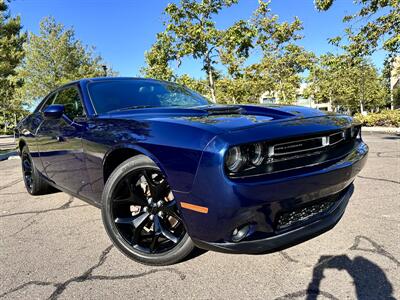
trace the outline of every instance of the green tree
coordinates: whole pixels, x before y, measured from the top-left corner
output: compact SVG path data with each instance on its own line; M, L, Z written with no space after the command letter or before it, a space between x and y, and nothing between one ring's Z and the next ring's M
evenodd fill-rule
M394 105L393 92L391 88L391 80L394 57L392 55L388 55L385 59L383 65L382 76L384 87L388 95L388 101L386 102L390 103L390 105L391 109L394 109Z
M306 51L302 47L292 44L282 47L280 52L265 53L260 64L257 67L262 78L268 78L272 85L267 89L271 92L275 92L281 103L293 103L296 101L298 89L299 89L302 82L302 73L307 69L311 68L314 60L314 56L313 53Z
M213 18L217 14L223 9L229 7L238 2L238 0L181 0L179 4L168 4L165 10L165 14L167 18L165 22L166 29L164 33L159 34L156 42L150 51L151 55L147 55L147 60L146 75L163 75L157 72L148 72L151 70L169 70L166 61L176 60L179 68L182 58L190 57L201 61L202 68L205 72L210 95L213 102L216 102L216 80L220 77L220 73L217 69L217 65L223 60L227 58L228 53L221 51L225 46L231 51L236 51L236 57L246 57L249 53L248 49L251 45L251 30L245 22L241 21L236 23L229 28L222 30L217 28ZM154 55L152 55L153 50L157 53L162 53L161 57L167 58L165 59L152 59ZM168 43L162 42L168 39ZM158 46L158 45L162 45L160 50Z
M249 102L257 102L261 94L266 91L273 91L278 93L283 102L291 102L295 100L297 91L302 80L301 73L308 68L312 62L313 54L296 45L295 41L302 37L297 33L303 28L301 22L296 18L292 23L279 21L277 16L271 13L268 1L259 0L259 5L257 9L249 20L239 20L223 30L217 28L212 18L223 9L237 3L239 0L181 0L179 4L169 4L165 11L167 17L165 31L157 36L157 41L146 55L146 66L143 73L148 76L164 79L174 78L170 62L177 62L178 68L183 57L190 57L201 61L202 67L205 72L209 89L208 93L213 101L218 101L226 103ZM248 58L252 50L262 54L262 62L248 66Z
M248 103L258 103L259 101L260 95L268 89L269 85L269 81L258 77L254 77L245 69L243 76L238 78L233 79L225 77L218 80L217 83L217 97L220 103L225 103L229 104Z
M208 82L204 80L200 80L190 77L188 74L184 74L178 77L174 77L174 79L177 83L185 86L194 91L198 92L198 93L207 97L209 96L209 91L207 83Z
M366 110L373 110L380 107L384 107L387 99L387 95L382 78L375 67L364 59L359 59L355 60L350 56L345 54L339 55L329 54L320 56L318 63L311 68L308 79L309 85L306 91L306 96L312 97L315 101L321 103L328 102L334 107L348 110L353 113L358 111L362 113Z
M221 77L216 83L217 89L217 97L220 102L225 103L231 103L235 104L239 102L252 102L257 101L256 92L252 87L253 84L247 78L248 73L245 64L252 48L254 48L254 40L256 35L256 31L253 25L250 21L240 20L225 30L220 40L218 51L220 63L226 70L226 75Z
M11 17L7 5L4 0L0 0L0 108L1 112L0 121L4 128L4 133L6 133L8 129L8 124L12 124L16 122L15 120L21 116L24 112L21 101L15 97L15 89L22 84L21 82L15 79L16 69L24 56L24 52L22 46L26 38L25 34L21 32L22 29L20 17Z
M40 24L40 33L37 35L30 33L27 41L24 45L26 55L18 71L18 77L25 82L19 90L20 98L29 103L39 98L44 96L53 89L67 82L87 77L96 77L104 75L103 67L104 63L101 57L94 55L94 48L86 46L79 40L75 38L74 30L65 28L62 24L58 23L52 18L44 18ZM110 74L114 74L111 69Z
M282 102L289 103L295 101L297 91L302 81L301 73L312 65L314 55L294 43L303 37L297 33L303 28L300 20L296 18L293 22L280 22L277 16L271 13L268 1L259 0L259 5L250 20L246 21L240 20L226 30L221 42L219 50L221 62L227 69L227 75L217 81L218 93L218 99L227 103L235 103L239 102L252 103L258 102L261 94L267 91L276 94ZM262 53L261 62L250 65L245 64L251 49Z
M174 74L172 69L169 63L175 59L175 54L173 50L172 40L170 36L163 32L157 34L156 42L152 46L150 50L145 53L145 58L146 66L141 69L141 73L146 77L154 78L162 80L171 81L174 79Z
M303 28L301 21L296 17L293 22L279 22L278 16L272 14L269 6L269 2L259 1L259 7L254 14L252 21L257 32L256 37L256 44L261 48L263 55L261 62L251 67L258 72L260 77L270 81L270 87L266 90L276 93L281 102L290 103L296 101L297 91L302 81L301 73L312 66L314 59L314 54L295 44L297 40L303 38L299 33Z
M195 0L181 0L179 5L171 3L166 7L165 12L167 17L166 26L166 30L169 35L173 37L176 54L176 58L179 62L184 56L191 56L192 58L201 60L203 69L206 73L212 101L216 103L215 82L217 76L215 67L216 63L218 46L223 31L216 29L216 25L213 20L213 16L219 13L222 9L230 6L238 2L238 0L201 0L200 2Z
M355 14L345 16L343 21L348 23L353 22L353 26L347 27L346 34L350 43L344 47L353 57L369 55L379 47L379 43L383 41L383 49L391 53L400 52L400 0L357 0L352 1L357 5L361 5L361 8ZM323 11L329 10L335 0L315 0L315 5L318 10ZM341 38L335 38L331 40L334 44L340 42ZM356 31L351 27L357 27Z
M397 87L392 90L392 94L393 100L392 100L394 108L395 107L400 107L400 87Z
M395 63L396 57L396 56L392 54L392 55L389 54L385 59L384 61L382 73L383 81L385 89L388 95L388 101L386 102L390 103L390 107L392 110L396 107L400 107L400 89L397 85L397 87L392 87L392 77L399 76L400 76L400 65L397 65L397 69L394 69L396 65Z

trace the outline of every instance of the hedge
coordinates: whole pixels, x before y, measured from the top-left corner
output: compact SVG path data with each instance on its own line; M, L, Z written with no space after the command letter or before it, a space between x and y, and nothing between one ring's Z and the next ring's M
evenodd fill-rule
M363 126L371 127L373 126L396 127L400 127L400 110L385 110L378 113L368 113L368 115L364 116L358 113L354 116L357 120L361 122Z

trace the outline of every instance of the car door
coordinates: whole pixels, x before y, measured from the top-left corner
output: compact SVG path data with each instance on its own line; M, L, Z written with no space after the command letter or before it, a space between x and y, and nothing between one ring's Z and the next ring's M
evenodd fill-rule
M91 190L88 178L88 172L86 166L81 136L86 129L86 118L79 90L77 86L69 86L59 90L51 103L46 103L42 109L51 104L60 104L64 105L64 115L59 119L44 119L37 132L37 139L38 147L45 175L59 186L64 188L78 195L86 196L90 194Z
M56 95L56 93L51 93L46 97L35 111L24 120L23 127L18 130L20 138L22 138L27 144L33 163L35 167L40 173L45 174L43 170L42 162L40 158L39 153L37 142L37 136L36 134L38 129L44 120L43 113L41 112L42 108L53 102Z

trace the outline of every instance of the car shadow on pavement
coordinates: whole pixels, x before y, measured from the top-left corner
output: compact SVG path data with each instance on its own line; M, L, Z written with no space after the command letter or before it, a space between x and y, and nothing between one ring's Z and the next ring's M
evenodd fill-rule
M314 266L312 279L307 289L307 300L315 300L320 294L324 294L320 290L320 285L324 276L324 271L327 269L336 269L341 271L344 270L352 277L356 291L357 299L395 299L393 295L393 288L384 271L376 264L361 256L357 256L352 259L345 255L340 255L336 256L321 256L316 265ZM330 299L336 299L336 296L331 295Z
M188 261L189 261L198 257L208 252L207 250L201 249L197 247L196 246L188 256L187 256L181 261L179 262L182 263Z

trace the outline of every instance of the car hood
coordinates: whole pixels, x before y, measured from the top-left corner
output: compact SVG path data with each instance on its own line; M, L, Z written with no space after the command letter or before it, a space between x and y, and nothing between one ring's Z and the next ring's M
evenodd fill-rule
M171 107L136 109L120 111L106 114L98 117L104 118L119 119L130 119L154 122L176 123L196 127L207 129L217 133L240 130L272 122L295 119L299 119L325 116L332 113L328 113L306 107L282 105L267 106L257 105L207 105L187 108Z

